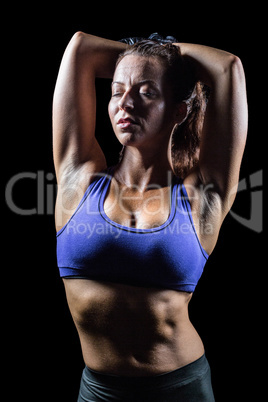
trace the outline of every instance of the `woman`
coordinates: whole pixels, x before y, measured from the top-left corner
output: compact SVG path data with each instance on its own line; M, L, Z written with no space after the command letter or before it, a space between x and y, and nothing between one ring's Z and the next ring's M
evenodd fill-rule
M247 109L245 80L242 64L237 57L224 51L199 45L152 40L138 42L131 46L78 32L72 38L63 57L55 90L53 107L54 161L59 186L56 207L56 217L58 264L64 282L69 307L80 338L83 356L86 366L83 372L78 401L214 401L208 362L204 354L204 345L188 318L188 304L209 255L214 249L222 223L234 200L239 176L239 171L247 133ZM94 80L98 78L113 78L109 114L116 137L124 147L117 166L107 169L105 157L95 137L96 100ZM207 108L204 88L209 89Z

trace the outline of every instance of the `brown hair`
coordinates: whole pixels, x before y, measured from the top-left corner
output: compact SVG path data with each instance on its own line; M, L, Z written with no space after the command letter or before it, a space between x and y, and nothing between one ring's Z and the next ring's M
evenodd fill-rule
M206 95L202 84L196 80L191 64L185 57L182 57L179 47L169 43L162 44L153 40L142 40L128 47L123 53L119 55L116 66L126 55L136 55L148 57L157 57L162 59L166 65L166 77L172 88L175 102L180 102L184 101L187 105L188 111L187 117L183 123L177 126L172 135L172 145L171 149L172 155L172 162L174 173L179 177L184 178L192 167L198 162L200 143L200 138L206 106Z

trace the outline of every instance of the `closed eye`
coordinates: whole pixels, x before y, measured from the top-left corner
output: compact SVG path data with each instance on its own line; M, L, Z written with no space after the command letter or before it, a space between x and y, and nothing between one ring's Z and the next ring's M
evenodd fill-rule
M151 92L141 92L141 96L142 95L146 97L151 98L155 97L155 93Z
M112 97L117 97L122 96L122 93L121 92L117 92L113 94L112 93Z

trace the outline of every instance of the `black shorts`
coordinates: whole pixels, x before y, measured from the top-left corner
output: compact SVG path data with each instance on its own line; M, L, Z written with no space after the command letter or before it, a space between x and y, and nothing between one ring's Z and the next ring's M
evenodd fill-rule
M110 402L114 401L129 402L215 402L212 388L210 366L204 354L203 356L196 361L174 371L159 375L148 377L123 377L103 374L92 370L87 367L83 370L81 381L79 394L77 402Z

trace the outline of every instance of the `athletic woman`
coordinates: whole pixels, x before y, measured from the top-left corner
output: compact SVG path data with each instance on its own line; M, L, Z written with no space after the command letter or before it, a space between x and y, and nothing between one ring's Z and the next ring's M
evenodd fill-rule
M235 198L247 130L247 105L244 73L240 58L228 52L205 46L178 42L174 39L164 40L156 36L129 45L77 32L68 44L62 60L54 94L53 111L54 160L58 184L58 191L55 215L57 235L57 253L59 270L65 286L68 304L80 338L85 367L82 377L78 401L183 401L214 401L209 368L202 341L188 318L188 305L206 262L215 247L221 226ZM112 78L109 114L114 133L123 147L119 164L107 168L105 156L95 136L96 110L95 78ZM108 140L110 133L101 133Z

